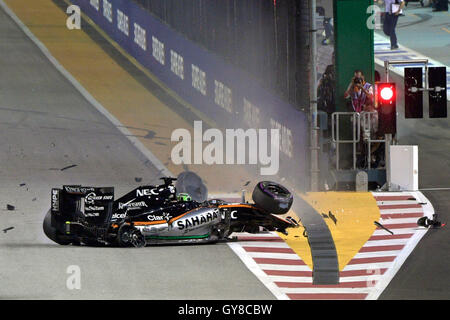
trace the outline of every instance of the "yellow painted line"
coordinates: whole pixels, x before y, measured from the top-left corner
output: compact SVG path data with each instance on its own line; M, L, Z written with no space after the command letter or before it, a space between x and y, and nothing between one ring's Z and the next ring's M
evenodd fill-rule
M450 30L444 27L441 29L448 33L450 33Z
M379 220L380 216L380 212L375 200L371 193L355 192L317 192L313 193L308 193L302 196L319 214L327 214L331 211L338 221L336 225L330 218L323 218L328 226L334 241L339 261L339 269L342 270L368 240L376 229L374 222Z
M408 15L414 17L418 19L420 19L420 17L415 14L411 13L408 13Z
M283 234L279 233L278 234L291 248L302 260L307 265L313 270L313 265L311 252L309 244L307 238L303 236L304 228L300 227L295 229L288 229L288 234L287 236Z
M171 151L176 143L170 141L171 135L175 129L184 128L193 133L193 124L167 106L128 73L123 67L119 65L96 43L83 30L69 30L66 26L67 15L50 0L5 0L10 8L38 39L42 42L61 65L104 107L116 118L152 152L172 173L178 174L186 169L181 165L175 165L171 160ZM189 169L197 172L205 181L210 192L240 192L244 183L249 180L254 181L254 177L247 172L243 165L188 165ZM148 71L110 39L97 27L93 24L111 43L118 50L150 78L168 90L179 101L181 100ZM206 123L216 125L191 107L191 111ZM146 138L147 135L153 138ZM216 127L220 128L220 123Z

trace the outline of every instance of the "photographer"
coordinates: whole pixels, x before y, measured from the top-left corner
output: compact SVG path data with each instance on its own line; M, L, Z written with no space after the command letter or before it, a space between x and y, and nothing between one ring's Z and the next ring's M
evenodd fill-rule
M344 95L344 98L350 98L352 103L353 110L359 113L366 110L370 109L373 104L373 86L369 83L365 81L364 75L361 70L355 70L354 75Z
M377 111L375 110L373 101L374 91L373 87L370 83L366 82L363 72L360 70L355 70L354 75L344 95L345 98L351 99L353 111L360 113L364 111L369 112ZM358 151L357 162L359 168L367 168L367 144L364 138L358 145ZM370 116L371 126L371 132L367 132L373 138L374 138L378 129L378 114ZM361 129L361 136L365 137L365 132L362 126Z

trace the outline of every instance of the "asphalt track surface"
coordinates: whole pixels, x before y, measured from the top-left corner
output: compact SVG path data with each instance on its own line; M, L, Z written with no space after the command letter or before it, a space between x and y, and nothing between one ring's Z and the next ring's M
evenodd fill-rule
M252 299L274 299L274 297L225 244L193 246L169 246L138 249L74 247L56 245L46 238L42 230L42 221L49 207L50 188L64 184L103 185L116 187L116 197L136 186L135 177L142 177L142 183L157 183L158 172L121 132L91 105L81 95L53 66L41 52L6 14L0 9L0 136L0 229L15 228L0 233L0 298L7 299ZM68 266L79 266L81 273L81 290L70 290L66 287ZM7 204L13 205L15 210L6 210ZM64 171L59 169L72 165L77 165Z

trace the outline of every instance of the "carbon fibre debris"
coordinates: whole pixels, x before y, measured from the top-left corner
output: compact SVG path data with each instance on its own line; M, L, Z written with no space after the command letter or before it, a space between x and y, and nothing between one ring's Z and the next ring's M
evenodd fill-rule
M77 166L76 164L72 164L74 165L70 165L62 168L59 170L63 171Z
M9 231L15 228L13 227L9 227L2 230L4 231L2 232L7 233L7 231Z

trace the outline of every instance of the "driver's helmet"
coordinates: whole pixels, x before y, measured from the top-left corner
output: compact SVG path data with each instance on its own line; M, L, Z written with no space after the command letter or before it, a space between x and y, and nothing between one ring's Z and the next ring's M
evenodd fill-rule
M192 201L192 200L191 196L187 193L179 193L177 196L177 200L180 201L186 202L187 201Z

